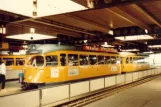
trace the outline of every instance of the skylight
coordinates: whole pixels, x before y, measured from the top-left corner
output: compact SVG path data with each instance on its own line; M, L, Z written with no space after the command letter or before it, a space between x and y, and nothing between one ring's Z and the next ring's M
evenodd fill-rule
M30 17L39 17L53 15L69 12L71 12L83 10L87 9L89 9L81 5L70 0L37 0L37 2L35 6L33 3L34 0L0 0L0 9L6 11L12 12L18 14L19 14ZM33 16L33 12L37 12L37 16Z
M31 41L38 40L49 39L58 38L56 36L52 36L40 34L35 34L37 33L33 34L29 33L27 34L23 34L8 36L5 37L8 38L12 39L25 40L33 40Z
M119 37L115 37L115 39L126 41L140 40L154 39L152 36L148 35L138 35L134 36L124 36L126 37L123 36Z

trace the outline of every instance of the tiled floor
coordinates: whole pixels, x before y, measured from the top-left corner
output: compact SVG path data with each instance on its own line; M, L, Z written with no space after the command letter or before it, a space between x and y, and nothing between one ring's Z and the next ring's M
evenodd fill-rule
M13 81L15 82L6 82L6 85L5 90L1 91L0 92L0 96L2 96L16 93L21 91L21 84L17 81ZM0 84L0 86L1 86L1 85Z
M83 107L161 107L161 77L159 77L155 79L146 83L140 85L123 91L116 94L108 97L106 98L93 103L85 106Z

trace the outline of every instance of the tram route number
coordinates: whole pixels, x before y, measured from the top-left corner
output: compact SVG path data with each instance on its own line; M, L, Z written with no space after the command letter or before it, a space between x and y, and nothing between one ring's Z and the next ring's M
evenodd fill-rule
M70 68L72 69L68 69L68 76L74 76L79 75L79 70L76 68Z
M117 71L117 67L116 66L112 66L111 69L112 73L113 72Z
M56 68L51 68L51 78L58 78L59 76L59 70Z

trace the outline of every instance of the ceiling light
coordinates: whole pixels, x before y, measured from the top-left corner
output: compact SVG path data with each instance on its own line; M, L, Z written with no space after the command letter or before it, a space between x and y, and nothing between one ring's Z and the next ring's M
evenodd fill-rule
M84 40L84 43L87 43L88 41L89 40Z
M145 53L149 53L147 54L155 53L151 51L147 52L142 52Z
M148 33L148 31L149 30L145 29L145 33Z
M114 34L113 30L109 30L108 33L109 34L114 35Z
M56 36L52 36L40 34L34 34L28 33L30 34L23 34L8 36L5 37L8 38L13 39L24 40L40 40L49 39L58 38Z
M35 29L34 28L30 28L30 33L35 33Z
M100 46L107 47L115 47L111 45L110 44L109 46L107 42L105 42L103 43L105 44Z
M33 0L0 0L0 10L8 11L13 13L20 14L26 16L32 17L33 7Z
M127 41L140 40L153 39L154 39L152 36L148 35L136 35L132 36L127 36L115 37L115 39L124 40L122 41Z
M53 15L64 13L78 11L87 9L89 9L71 0L37 0L37 2L38 3L34 4L33 0L0 0L0 10L3 10L18 14L19 14L30 17L39 17ZM35 14L32 13L37 13Z
M84 10L89 8L87 8L79 4L74 2L71 0L38 0L37 5L37 13L38 17L43 16L55 15L58 14L70 12Z
M150 45L147 47L152 48L157 48L161 47L161 45Z
M137 49L126 49L121 51L128 52L136 52L140 50Z

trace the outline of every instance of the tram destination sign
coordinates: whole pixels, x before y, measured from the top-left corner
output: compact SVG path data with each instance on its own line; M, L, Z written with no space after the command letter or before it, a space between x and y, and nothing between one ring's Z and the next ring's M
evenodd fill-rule
M117 53L119 52L115 49L111 48L97 47L93 46L89 46L85 45L84 47L83 45L83 50L91 51L104 52Z

